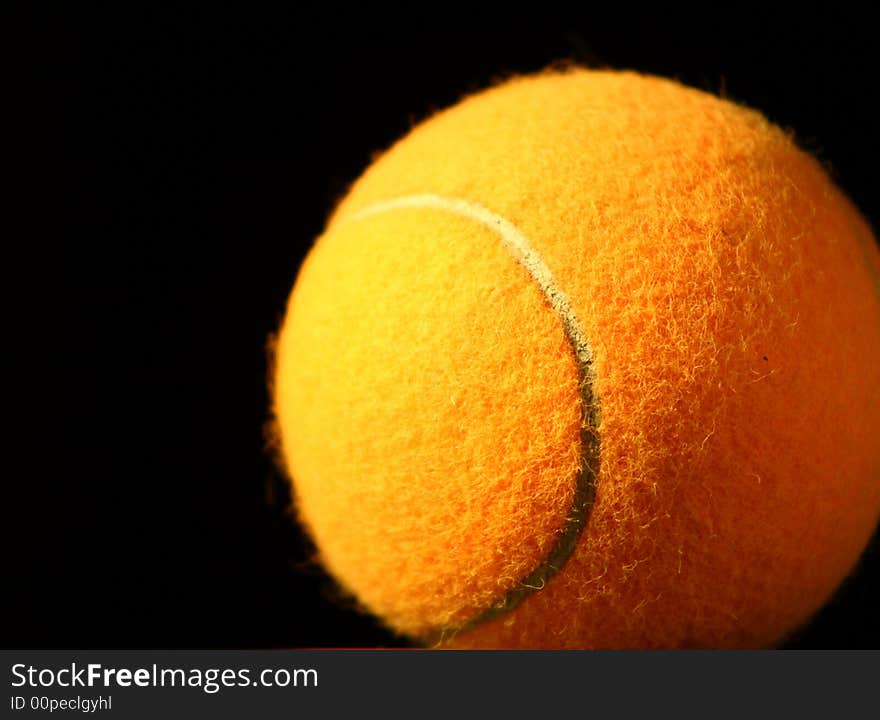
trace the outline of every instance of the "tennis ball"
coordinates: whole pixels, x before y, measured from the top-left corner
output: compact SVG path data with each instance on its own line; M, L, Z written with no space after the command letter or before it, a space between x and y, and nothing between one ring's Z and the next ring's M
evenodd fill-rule
M815 160L759 113L671 81L632 73L570 69L509 80L428 119L375 161L341 201L300 270L275 346L272 390L280 456L292 479L296 509L325 567L358 602L396 631L429 645L448 647L542 648L761 647L780 643L822 605L855 565L880 515L880 254L868 225Z

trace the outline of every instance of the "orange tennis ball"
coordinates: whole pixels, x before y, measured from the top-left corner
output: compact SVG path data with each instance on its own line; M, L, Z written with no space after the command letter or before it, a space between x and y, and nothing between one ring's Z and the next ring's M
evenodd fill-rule
M359 603L397 631L428 644L454 647L555 648L751 647L778 644L822 605L855 565L880 515L880 254L870 228L817 162L759 113L665 79L624 72L571 70L515 79L465 100L421 124L372 164L341 202L300 270L277 341L273 389L280 453L292 478L296 506L326 568Z

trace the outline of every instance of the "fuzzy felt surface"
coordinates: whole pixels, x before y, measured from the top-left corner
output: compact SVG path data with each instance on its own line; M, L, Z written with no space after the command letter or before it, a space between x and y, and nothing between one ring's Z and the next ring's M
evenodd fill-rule
M426 639L439 628L459 626L503 597L546 555L565 522L581 458L578 367L559 320L534 282L484 226L440 210L411 208L353 219L375 203L426 193L478 203L517 227L540 255L580 320L593 352L601 454L595 502L574 553L559 573L510 612L451 638L454 647L749 647L776 644L820 607L854 565L880 514L880 257L870 229L817 163L757 113L670 81L628 73L575 70L516 79L471 97L423 123L374 162L340 205L300 272L276 347L275 408L282 454L293 479L297 507L328 568L363 605L401 632Z

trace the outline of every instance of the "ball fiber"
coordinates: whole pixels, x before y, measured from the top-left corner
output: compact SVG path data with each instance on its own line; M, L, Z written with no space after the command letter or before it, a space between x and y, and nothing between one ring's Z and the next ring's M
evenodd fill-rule
M428 119L374 161L338 206L300 270L275 344L272 394L280 457L292 479L296 511L318 550L316 555L345 591L394 630L428 645L467 648L590 648L757 647L778 644L822 606L858 561L880 515L880 257L869 226L818 163L759 113L669 80L626 72L568 69L509 80Z

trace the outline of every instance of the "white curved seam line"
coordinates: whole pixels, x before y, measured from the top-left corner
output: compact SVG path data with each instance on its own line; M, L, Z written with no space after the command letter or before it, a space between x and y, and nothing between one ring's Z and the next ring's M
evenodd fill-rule
M562 323L564 332L575 355L580 374L582 463L575 488L572 504L555 546L538 566L509 591L500 603L492 605L457 627L443 627L435 635L435 642L441 643L458 633L503 615L519 605L527 596L544 588L547 581L554 576L573 554L586 523L594 499L600 452L598 435L599 409L594 392L595 375L592 365L592 352L569 300L556 283L548 266L522 233L513 224L478 203L431 194L419 194L396 198L371 205L342 220L343 224L386 212L408 208L424 208L441 210L472 220L498 234L505 249L531 276Z

